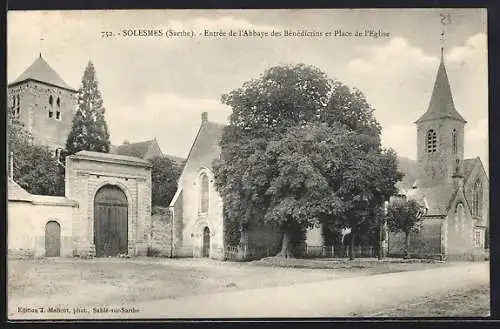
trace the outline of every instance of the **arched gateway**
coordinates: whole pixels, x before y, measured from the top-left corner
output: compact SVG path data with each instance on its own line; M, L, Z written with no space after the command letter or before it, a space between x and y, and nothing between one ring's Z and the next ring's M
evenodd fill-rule
M96 257L104 257L115 256L128 253L128 203L126 195L119 187L111 185L105 185L97 191L94 201L94 240Z

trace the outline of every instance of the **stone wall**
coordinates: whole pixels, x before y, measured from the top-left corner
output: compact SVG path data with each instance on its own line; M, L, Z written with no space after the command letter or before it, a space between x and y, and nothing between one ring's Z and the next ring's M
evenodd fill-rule
M153 214L151 217L151 243L150 248L148 252L149 256L158 257L173 257L172 248L172 240L173 236L172 227L172 215L168 209L162 208L158 208L153 210Z
M441 255L443 252L441 246L442 237L441 235L443 220L438 218L425 218L419 231L410 233L410 256L419 258L434 257ZM388 256L404 256L405 234L400 232L396 233L394 232L389 232L388 243Z
M452 175L454 171L456 158L463 162L464 142L464 126L461 122L443 119L420 123L417 128L417 161L419 173L420 187L432 187L441 184L452 184ZM427 132L431 129L437 133L437 149L435 153L426 153L426 144ZM457 154L453 154L452 141L452 131L454 128L457 132L458 150Z
M44 196L32 195L32 201L26 202L27 201L8 200L8 252L9 258L22 258L45 257L45 227L49 221L55 221L60 225L61 245L60 255L63 257L71 257L73 254L72 221L73 214L77 211L77 203L62 197Z
M76 110L76 92L34 81L27 81L8 88L9 103L13 96L20 95L20 119L31 132L37 144L48 146L52 149L61 148L65 148L66 140L72 125L72 119ZM53 97L53 105L49 105L49 98L51 94ZM49 109L52 109L52 118L49 117ZM60 106L56 105L59 97ZM61 115L57 119L57 111Z

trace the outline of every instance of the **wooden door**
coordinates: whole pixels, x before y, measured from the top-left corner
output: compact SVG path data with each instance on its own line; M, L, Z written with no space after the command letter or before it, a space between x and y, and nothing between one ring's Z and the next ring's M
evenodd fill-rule
M61 237L60 226L58 222L54 221L49 221L45 227L45 251L46 257L60 257L61 241Z
M203 251L202 256L205 257L209 257L210 255L210 231L208 227L206 227L204 228L203 237Z
M115 256L128 253L128 204L127 199L122 190L114 186L105 186L97 192L94 203L94 241L97 257L104 257Z

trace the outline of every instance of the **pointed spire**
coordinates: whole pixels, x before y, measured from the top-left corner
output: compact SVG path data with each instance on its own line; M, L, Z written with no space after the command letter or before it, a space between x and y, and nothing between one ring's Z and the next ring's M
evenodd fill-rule
M415 123L418 123L435 119L448 118L466 123L462 116L458 113L455 107L450 85L445 66L443 52L443 47L441 47L441 58L435 81L431 98L428 109Z

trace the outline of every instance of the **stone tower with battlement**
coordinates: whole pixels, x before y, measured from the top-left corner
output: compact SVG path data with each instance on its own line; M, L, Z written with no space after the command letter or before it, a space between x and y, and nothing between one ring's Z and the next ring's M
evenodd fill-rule
M8 109L17 121L23 124L32 135L36 144L47 146L54 151L58 149L64 149L66 144L66 140L72 125L72 119L76 109L76 97L77 91L68 85L46 61L41 55L15 80L8 85Z
M464 119L458 112L455 107L442 53L441 54L441 59L433 89L431 99L427 111L415 122L417 126L417 157L419 177L416 187L423 188L428 188L438 186L452 185L455 178L462 176L464 153L464 127L466 123Z

